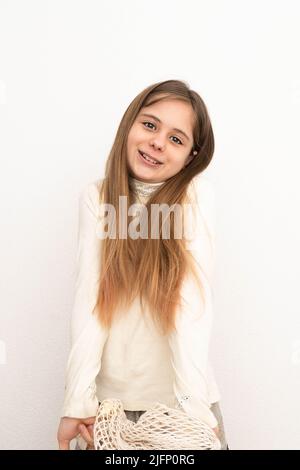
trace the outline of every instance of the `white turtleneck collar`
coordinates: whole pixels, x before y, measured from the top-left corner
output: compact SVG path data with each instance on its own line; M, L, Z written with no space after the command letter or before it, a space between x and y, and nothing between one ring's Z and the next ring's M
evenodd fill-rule
M129 183L130 186L134 193L140 198L147 198L161 186L164 182L158 182L154 183L146 182L139 180L129 175L128 177Z

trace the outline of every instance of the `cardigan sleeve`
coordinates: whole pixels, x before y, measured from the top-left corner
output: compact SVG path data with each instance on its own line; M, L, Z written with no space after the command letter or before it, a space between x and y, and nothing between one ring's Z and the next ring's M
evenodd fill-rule
M71 348L67 362L65 391L64 402L61 416L65 416L77 418L84 418L96 415L98 404L96 393L96 377L101 367L101 358L103 349L108 333L101 325L96 315L92 313L97 301L100 272L101 239L97 235L97 226L99 219L99 200L97 182L93 182L86 186L79 195L79 215L77 245L76 274L75 293L71 318Z
M191 276L187 276L183 284L181 294L181 305L177 313L175 330L169 336L169 341L174 377L173 389L178 405L191 416L197 417L213 428L218 425L217 420L210 408L209 391L209 363L208 354L213 315L212 300L212 285L215 250L214 229L215 225L214 204L214 192L212 184L201 175L197 175L191 182L195 197L192 201L192 210L188 214L186 223L190 225L188 229L190 236L185 236L187 243L187 248L191 253L196 262L196 267L203 289L203 299L200 292Z

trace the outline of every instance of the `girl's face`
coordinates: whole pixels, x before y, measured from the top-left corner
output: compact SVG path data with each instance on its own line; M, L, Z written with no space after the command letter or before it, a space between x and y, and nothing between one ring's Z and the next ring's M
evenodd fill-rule
M147 182L163 182L179 172L193 157L191 153L193 145L193 125L194 115L192 107L189 103L174 99L172 100L164 100L141 109L129 132L127 143L127 164L130 175L139 180ZM140 154L145 152L148 156L148 161ZM160 163L153 163L154 160Z

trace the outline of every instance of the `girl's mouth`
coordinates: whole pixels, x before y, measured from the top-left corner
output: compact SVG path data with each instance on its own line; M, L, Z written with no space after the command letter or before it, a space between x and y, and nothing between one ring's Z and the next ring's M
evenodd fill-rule
M153 167L158 167L162 165L162 163L158 162L156 162L146 155L144 154L139 150L138 152L139 154L140 159L147 165Z

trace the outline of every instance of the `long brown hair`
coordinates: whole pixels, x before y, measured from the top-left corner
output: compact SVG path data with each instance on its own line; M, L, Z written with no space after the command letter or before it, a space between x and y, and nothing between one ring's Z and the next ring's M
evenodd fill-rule
M102 325L108 329L111 325L115 314L126 311L138 295L142 313L148 307L151 316L164 335L170 332L175 328L176 312L181 303L180 289L187 273L193 273L201 292L201 282L197 275L193 258L186 247L184 238L174 239L174 216L170 213L170 237L155 239L150 237L146 239L118 238L107 238L101 241L100 279L97 303L95 309ZM112 147L106 163L105 174L99 193L99 202L112 204L116 211L116 225L118 234L119 208L119 195L127 196L130 205L135 202L129 183L126 149L127 138L130 130L141 109L163 99L175 99L190 103L194 112L193 145L192 151L197 151L196 157L178 173L166 180L149 198L146 205L149 215L148 226L151 227L150 212L150 204L186 204L188 200L188 187L193 178L207 167L212 158L214 150L214 135L206 106L200 96L183 81L175 80L167 80L149 86L135 97L128 107L122 118ZM160 224L160 235L162 229Z

